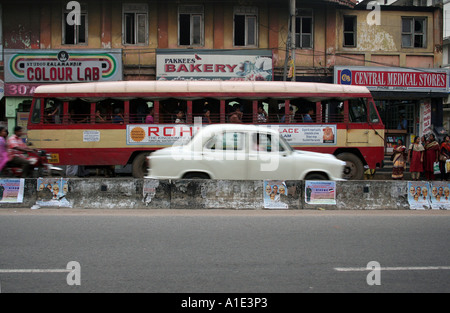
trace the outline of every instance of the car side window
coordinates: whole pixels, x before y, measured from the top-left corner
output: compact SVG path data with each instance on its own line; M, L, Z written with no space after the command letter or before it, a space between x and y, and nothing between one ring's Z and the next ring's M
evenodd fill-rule
M206 143L205 148L210 150L217 151L231 150L238 151L244 150L245 137L245 133L233 132L224 132L214 136Z
M273 138L273 134L259 133L255 133L254 135L253 133L252 144L252 150L254 151L275 152L283 152L285 149L280 140L276 140L279 138ZM274 149L273 145L277 145L278 143L278 149Z

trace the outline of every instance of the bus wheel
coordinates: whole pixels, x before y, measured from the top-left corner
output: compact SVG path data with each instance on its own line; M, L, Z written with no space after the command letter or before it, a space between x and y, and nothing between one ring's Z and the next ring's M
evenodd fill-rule
M147 155L148 157L149 153L139 153L135 158L132 163L132 176L135 178L143 178L148 172L147 159Z
M349 180L361 180L363 179L364 171L364 167L362 162L359 157L358 158L355 154L349 153L342 153L335 156L339 159L345 162L346 162L346 164L344 168L344 171L343 178Z

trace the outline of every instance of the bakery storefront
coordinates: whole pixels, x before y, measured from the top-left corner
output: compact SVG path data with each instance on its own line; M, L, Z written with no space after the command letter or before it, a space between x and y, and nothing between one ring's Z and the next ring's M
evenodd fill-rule
M398 138L405 138L405 144L409 144L414 136L422 136L433 132L440 137L448 130L443 130L443 100L447 98L449 87L449 71L441 69L407 69L395 67L355 67L336 66L334 73L334 80L336 84L360 86L366 86L371 91L386 129L386 153L390 152L392 143Z

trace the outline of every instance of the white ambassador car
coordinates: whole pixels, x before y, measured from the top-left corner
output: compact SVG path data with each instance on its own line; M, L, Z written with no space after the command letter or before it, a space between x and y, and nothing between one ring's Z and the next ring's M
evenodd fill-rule
M256 180L342 180L345 163L332 155L327 154L293 150L280 134L276 128L260 126L235 124L217 124L201 128L198 132L188 143L181 145L176 145L153 152L148 158L149 169L147 178L160 179L193 179Z

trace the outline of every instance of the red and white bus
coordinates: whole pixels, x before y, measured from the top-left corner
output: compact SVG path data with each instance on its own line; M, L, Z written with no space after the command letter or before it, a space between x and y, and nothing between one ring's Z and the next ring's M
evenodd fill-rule
M384 157L384 127L368 88L329 84L292 82L216 81L121 81L111 82L47 85L38 87L35 92L28 124L28 139L35 147L44 149L51 153L53 163L60 165L74 165L97 166L131 164L133 177L143 177L146 173L146 156L152 151L172 145L183 136L192 136L199 123L223 123L236 122L236 116L239 123L263 124L278 127L280 132L293 148L332 154L347 162L345 179L362 179L365 165L372 169L382 166ZM153 122L145 122L148 111L152 112ZM181 115L179 124L176 116L179 110ZM306 120L308 112L313 120ZM209 118L205 116L208 111Z

